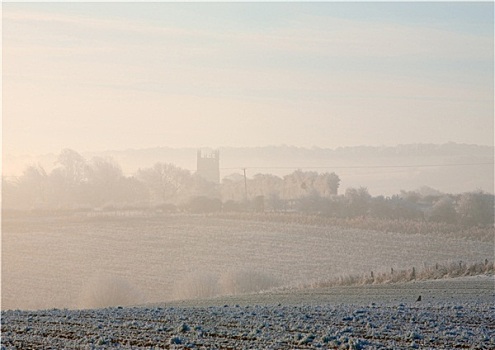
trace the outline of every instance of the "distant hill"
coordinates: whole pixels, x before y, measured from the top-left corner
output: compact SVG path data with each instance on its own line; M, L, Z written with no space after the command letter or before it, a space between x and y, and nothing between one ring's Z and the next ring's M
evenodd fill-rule
M486 146L449 143L445 144L411 144L388 147L367 146L343 147L334 149L322 148L306 148L290 146L240 147L219 147L220 157L221 177L236 173L241 173L245 167L248 178L258 173L268 173L283 176L297 169L308 171L329 172L336 172L341 179L340 193L348 187L365 186L374 195L389 195L398 193L402 190L415 190L423 186L428 186L449 193L458 193L480 189L490 193L494 193L494 147ZM87 160L95 156L111 157L119 163L126 175L131 175L141 168L149 167L158 162L171 163L194 172L196 168L196 148L180 148L159 147L155 148L82 153ZM4 156L4 174L9 175L20 174L26 165L39 163L49 171L53 166L57 156L56 154L31 157L18 157Z

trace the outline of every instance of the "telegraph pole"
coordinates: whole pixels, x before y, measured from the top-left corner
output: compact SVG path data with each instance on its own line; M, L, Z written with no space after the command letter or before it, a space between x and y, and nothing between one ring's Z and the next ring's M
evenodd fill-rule
M246 172L246 168L243 168L244 177L245 193L245 199L247 202L247 181Z

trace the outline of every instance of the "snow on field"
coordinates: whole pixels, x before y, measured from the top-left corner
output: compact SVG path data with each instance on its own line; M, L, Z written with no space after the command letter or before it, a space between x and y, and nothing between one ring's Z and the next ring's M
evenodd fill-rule
M84 217L4 218L2 231L2 309L87 308L162 302L167 300L206 297L222 294L237 294L262 290L285 285L302 285L312 281L332 279L338 276L384 271L452 261L481 261L493 258L494 245L491 243L429 235L413 235L276 223L245 222L192 215L171 215L169 216L88 218Z

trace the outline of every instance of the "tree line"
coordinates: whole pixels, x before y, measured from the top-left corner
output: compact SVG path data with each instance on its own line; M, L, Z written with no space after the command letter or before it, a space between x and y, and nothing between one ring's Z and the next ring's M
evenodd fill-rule
M257 174L250 178L235 174L225 177L220 184L208 182L197 174L169 163L157 163L149 168L140 169L132 176L125 176L119 164L109 158L94 158L88 161L74 150L64 149L58 157L55 168L49 173L43 167L34 165L26 167L22 175L14 180L2 177L2 203L4 209L31 210L72 210L149 209L161 211L213 212L218 211L234 212L239 211L290 211L342 218L365 217L384 219L402 219L452 223L466 225L494 225L494 195L479 191L460 194L445 194L434 190L426 191L404 191L391 197L371 196L365 187L346 189L342 195L338 193L341 178L334 173L297 170L283 177L267 174Z

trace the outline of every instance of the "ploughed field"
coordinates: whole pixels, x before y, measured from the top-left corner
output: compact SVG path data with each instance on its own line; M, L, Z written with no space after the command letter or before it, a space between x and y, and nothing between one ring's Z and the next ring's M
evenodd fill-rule
M335 287L325 289L245 295L126 308L122 307L86 310L62 310L58 309L31 311L10 310L2 312L2 349L61 349L116 349L315 349L465 349L495 349L495 315L493 277L472 277L467 279L451 279L432 281L402 283L386 286ZM422 301L411 301L412 293L423 295ZM338 304L337 300L357 303ZM282 301L275 305L274 300Z
M197 215L116 216L96 217L75 216L25 217L4 216L2 226L2 309L95 308L165 302L176 299L206 298L221 295L238 295L276 288L305 286L344 276L385 272L415 267L419 269L439 263L462 261L469 263L493 259L494 243L442 236L437 234L405 234L268 222L244 221Z

